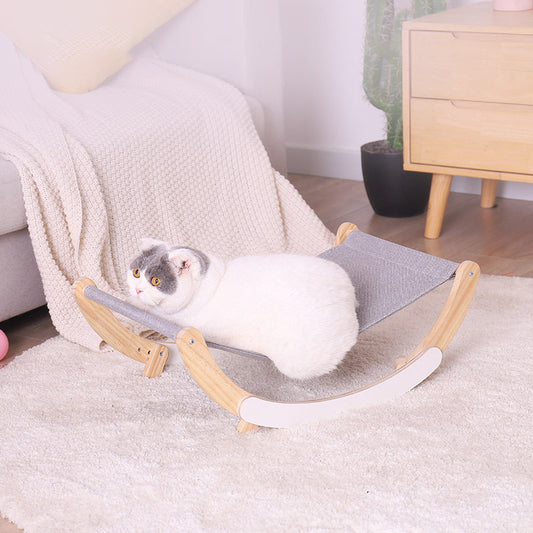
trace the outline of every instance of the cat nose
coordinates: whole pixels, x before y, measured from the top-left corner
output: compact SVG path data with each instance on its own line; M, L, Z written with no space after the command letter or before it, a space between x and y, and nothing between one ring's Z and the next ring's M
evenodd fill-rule
M139 293L143 292L142 289L137 288L136 291L137 294L141 294Z

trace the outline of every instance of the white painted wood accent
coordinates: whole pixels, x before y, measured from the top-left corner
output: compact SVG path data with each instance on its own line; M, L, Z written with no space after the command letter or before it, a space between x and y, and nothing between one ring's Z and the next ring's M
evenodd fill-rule
M245 399L240 406L239 415L245 421L262 426L278 428L286 428L298 424L332 417L344 410L364 407L392 399L410 390L423 381L437 369L442 359L442 351L434 346L422 352L408 363L387 377L368 386L346 394L327 399L299 402L276 402L253 396Z

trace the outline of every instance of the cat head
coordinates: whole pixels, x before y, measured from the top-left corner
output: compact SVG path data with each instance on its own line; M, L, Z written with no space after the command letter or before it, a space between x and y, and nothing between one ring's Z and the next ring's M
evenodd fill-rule
M165 242L152 239L142 239L140 246L141 253L132 262L128 271L127 280L131 295L133 299L144 306L158 306L168 313L174 313L185 307L190 301L209 266L209 258L200 251L185 247L174 247Z

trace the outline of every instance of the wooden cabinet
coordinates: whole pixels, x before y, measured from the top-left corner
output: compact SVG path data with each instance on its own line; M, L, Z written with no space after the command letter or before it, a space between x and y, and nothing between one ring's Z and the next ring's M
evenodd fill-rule
M445 210L453 175L483 178L481 205L488 208L494 205L498 180L533 182L533 10L521 12L494 12L491 2L483 2L409 21L403 25L403 74L404 164L406 169L433 173L425 236L433 239L440 235Z

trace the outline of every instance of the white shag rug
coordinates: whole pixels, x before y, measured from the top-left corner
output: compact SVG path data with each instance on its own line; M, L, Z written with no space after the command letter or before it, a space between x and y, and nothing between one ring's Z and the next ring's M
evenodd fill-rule
M189 376L178 357L174 357L160 379L143 378L141 365L117 353L95 353L57 337L23 354L0 371L1 411L0 512L28 533L167 532L299 531L452 532L524 532L533 530L533 424L531 390L533 383L533 279L482 276L471 310L437 372L416 389L394 401L358 411L347 412L334 419L286 430L262 429L242 435L235 430L236 419L208 399ZM320 379L291 383L266 364L218 353L223 368L244 388L279 399L319 397L348 391L389 372L395 357L408 352L424 335L442 307L449 288L447 284L362 335L355 350L335 373Z

